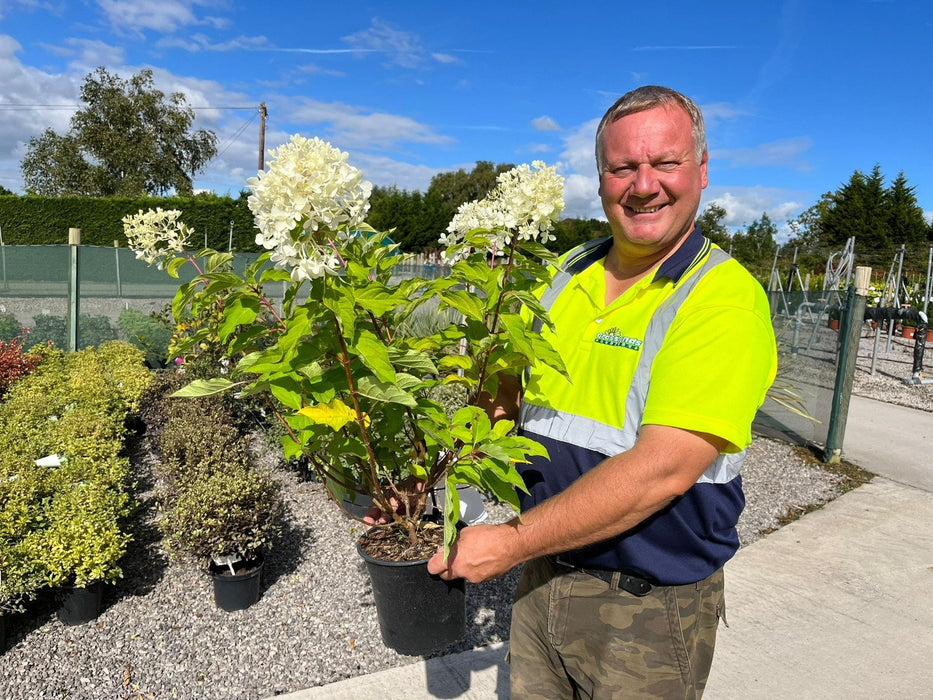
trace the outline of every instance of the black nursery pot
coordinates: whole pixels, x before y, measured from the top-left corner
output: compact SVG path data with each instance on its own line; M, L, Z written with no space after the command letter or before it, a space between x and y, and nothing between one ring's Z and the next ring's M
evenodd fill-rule
M84 588L75 587L68 590L64 595L62 603L57 613L59 620L66 625L74 625L86 623L97 618L100 614L103 589L103 583L95 582Z
M371 580L382 638L385 645L403 655L424 655L452 643L464 635L466 625L465 580L446 581L427 572L427 558L410 562L394 562L375 559L367 554L358 546L358 552L365 561Z
M263 563L262 558L248 562L244 566L249 567L244 573L230 574L227 566L210 565L210 572L212 577L214 598L216 606L228 612L246 609L258 601L260 597L261 574Z

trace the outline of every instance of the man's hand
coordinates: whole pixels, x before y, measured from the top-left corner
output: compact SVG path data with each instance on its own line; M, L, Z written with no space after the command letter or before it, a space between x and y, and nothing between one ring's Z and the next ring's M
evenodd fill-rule
M472 583L479 583L500 576L524 561L515 554L515 530L512 522L501 525L479 525L463 528L459 533L457 539L451 548L447 562L443 558L443 547L428 561L428 571L446 580L463 578Z

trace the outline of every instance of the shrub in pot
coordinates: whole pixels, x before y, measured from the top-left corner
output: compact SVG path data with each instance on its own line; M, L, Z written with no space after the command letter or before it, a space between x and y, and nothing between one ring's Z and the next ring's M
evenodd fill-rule
M283 506L278 483L268 473L240 465L231 465L185 483L171 499L165 515L159 523L167 547L175 553L182 552L196 558L209 569L213 577L215 603L221 608L232 611L247 607L258 600L261 569L264 555L281 529Z
M191 401L166 398L157 401L158 408L150 411L150 418L156 417L165 422L155 436L162 456L163 486L166 513L159 522L169 552L194 558L214 575L215 599L219 607L229 610L244 608L259 598L259 577L263 556L280 531L284 505L278 484L267 472L253 469L249 458L247 437L241 433L231 412L219 397L207 397ZM249 597L230 603L230 594L224 593L231 578L233 583L246 587ZM162 386L172 388L174 380L167 377Z
M339 504L347 494L360 496L391 516L389 541L401 543L395 558L425 562L440 544L449 549L456 536L459 510L457 484L469 484L518 508L516 489L525 488L514 464L546 451L539 444L513 434L509 420L492 424L484 409L503 377L514 377L536 361L563 370L560 357L529 322L532 317L550 323L532 291L551 277L547 265L556 259L543 245L562 206L562 179L541 162L503 173L487 199L462 206L443 238L451 273L438 279L402 279L394 271L406 259L387 238L364 223L370 187L340 152L318 139L295 138L272 154L270 169L249 182L253 192L249 200L259 231L256 242L269 250L241 274L231 271L229 255L205 250L197 255L208 262L192 282L181 285L172 305L177 322L220 311L216 334L229 362L226 374L196 381L176 395L194 397L233 389L241 396L267 394L286 431L283 441L286 457L303 455ZM179 212L149 211L123 219L131 246L143 248L141 256L177 275L180 266L196 259L181 252L192 232L178 220ZM441 329L413 330L410 321L420 307L430 304L454 317ZM442 483L446 484L443 525L422 522L429 490ZM466 403L450 415L432 393L446 385L462 385ZM264 284L286 285L281 307L263 295ZM178 345L181 352L198 345L195 338Z
M103 584L112 583L123 575L119 564L132 537L121 527L132 510L129 494L99 482L88 481L75 483L68 489L55 494L47 514L49 524L40 543L49 587L64 589L64 600L59 616L62 621L71 624L85 622L95 618L99 612Z

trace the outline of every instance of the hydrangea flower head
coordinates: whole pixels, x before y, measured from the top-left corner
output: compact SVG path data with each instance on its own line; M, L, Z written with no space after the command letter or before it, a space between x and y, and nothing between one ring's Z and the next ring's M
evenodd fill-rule
M277 266L290 268L293 280L313 279L326 274L336 274L341 263L335 244L363 222L368 211L372 185L363 179L362 172L347 163L348 155L317 137L310 139L294 134L288 143L270 151L271 160L269 169L246 181L252 192L247 201L260 232L256 237L257 244L272 252L271 259Z
M185 223L178 221L182 213L178 210L165 210L157 208L147 211L139 210L138 214L125 216L122 220L129 247L135 251L136 257L150 264L157 264L159 269L163 269L169 258L173 257L175 253L183 253L188 240L193 232Z
M496 187L483 199L462 204L447 229L447 233L441 236L440 243L448 247L463 241L468 233L476 229L486 229L489 233L489 249L499 251L509 246L514 235L520 240L536 240L543 244L555 239L550 232L564 206L563 195L564 178L558 175L554 166L548 166L542 161L535 161L530 165L524 164L498 175ZM445 253L445 257L450 261L457 257L464 256L465 252L452 256Z

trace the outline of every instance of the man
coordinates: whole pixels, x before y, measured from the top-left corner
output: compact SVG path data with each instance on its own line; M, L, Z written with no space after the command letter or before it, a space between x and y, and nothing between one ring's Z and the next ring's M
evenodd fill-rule
M514 603L510 643L512 693L514 698L699 697L705 688L719 619L725 616L722 566L739 548L735 525L744 502L738 468L751 437L750 424L776 373L775 341L764 290L741 266L703 238L694 224L702 191L707 185L707 150L702 114L691 100L670 89L648 85L624 95L608 110L597 130L596 151L602 203L612 231L611 241L568 253L551 289L541 297L557 330L548 336L564 359L573 382L546 368L533 370L521 391L520 428L547 446L550 459L536 459L521 470L531 495L523 495L521 518L502 525L465 527L445 564L439 552L429 563L430 572L477 582L495 577L526 561ZM500 391L498 415L518 413L518 387L507 401Z

